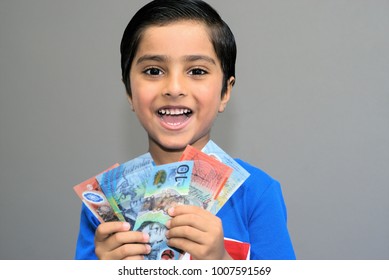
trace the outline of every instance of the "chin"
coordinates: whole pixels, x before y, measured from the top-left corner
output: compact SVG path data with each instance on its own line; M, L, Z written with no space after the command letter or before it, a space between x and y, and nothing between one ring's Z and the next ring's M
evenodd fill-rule
M163 139L161 138L157 140L159 141L152 141L155 143L163 150L168 151L182 151L188 146L186 145L191 145L198 148L203 146L208 142L208 138L204 137L203 137L199 139L188 138L186 139L182 137L168 137L167 139Z
M160 145L160 146L163 150L170 151L182 151L186 148L189 143L185 142L186 143L173 143L165 145Z
M174 139L165 140L161 139L158 140L160 141L153 141L161 150L168 151L183 151L190 142L191 141L184 141L179 139L176 141L174 141Z

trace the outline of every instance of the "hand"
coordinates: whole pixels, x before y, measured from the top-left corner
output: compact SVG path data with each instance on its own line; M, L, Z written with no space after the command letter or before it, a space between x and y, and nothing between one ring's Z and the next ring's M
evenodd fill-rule
M140 260L144 259L144 255L150 253L151 247L147 243L149 239L148 235L141 232L134 231L130 231L130 224L126 222L107 222L99 225L95 234L95 252L98 258L106 260L109 259L118 260L122 259L129 260Z
M194 260L217 259L232 259L225 250L224 245L224 238L221 220L210 212L196 206L184 205L169 208L168 212L172 219L168 221L166 225L169 230L165 233L168 240L167 245L177 248L189 253Z

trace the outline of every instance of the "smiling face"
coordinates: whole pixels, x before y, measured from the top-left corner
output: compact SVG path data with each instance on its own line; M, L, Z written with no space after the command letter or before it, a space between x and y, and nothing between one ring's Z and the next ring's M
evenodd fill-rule
M234 77L230 78L226 93L222 96L223 74L220 63L208 35L206 26L202 23L190 21L182 21L162 26L151 26L144 31L136 54L132 63L130 72L131 92L130 102L140 122L147 132L149 139L149 150L157 164L172 162L178 160L182 152L189 143L200 150L208 142L212 125L218 113L223 111L229 99Z

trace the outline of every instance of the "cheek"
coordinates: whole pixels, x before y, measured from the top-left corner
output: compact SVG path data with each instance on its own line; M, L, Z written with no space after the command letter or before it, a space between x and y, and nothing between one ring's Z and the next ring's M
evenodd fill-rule
M217 84L209 84L204 86L203 86L198 90L199 94L200 97L201 95L201 102L204 103L209 104L209 106L216 105L214 104L219 104L221 100L221 95L222 87Z
M137 94L140 89L141 91L141 87L142 88L140 84L139 79L133 78L132 79L130 75L130 86L132 94L132 95Z
M132 97L132 101L135 107L136 106L142 104L148 104L151 102L155 95L155 89L149 85L139 82L134 82L131 86Z

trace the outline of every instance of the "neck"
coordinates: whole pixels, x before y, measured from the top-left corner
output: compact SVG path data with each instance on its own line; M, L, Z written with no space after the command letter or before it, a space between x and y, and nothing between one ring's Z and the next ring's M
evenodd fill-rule
M180 158L184 150L177 150L171 151L173 150L167 150L159 149L158 152L155 148L151 148L150 146L149 151L156 165L159 165L166 164L179 161Z

